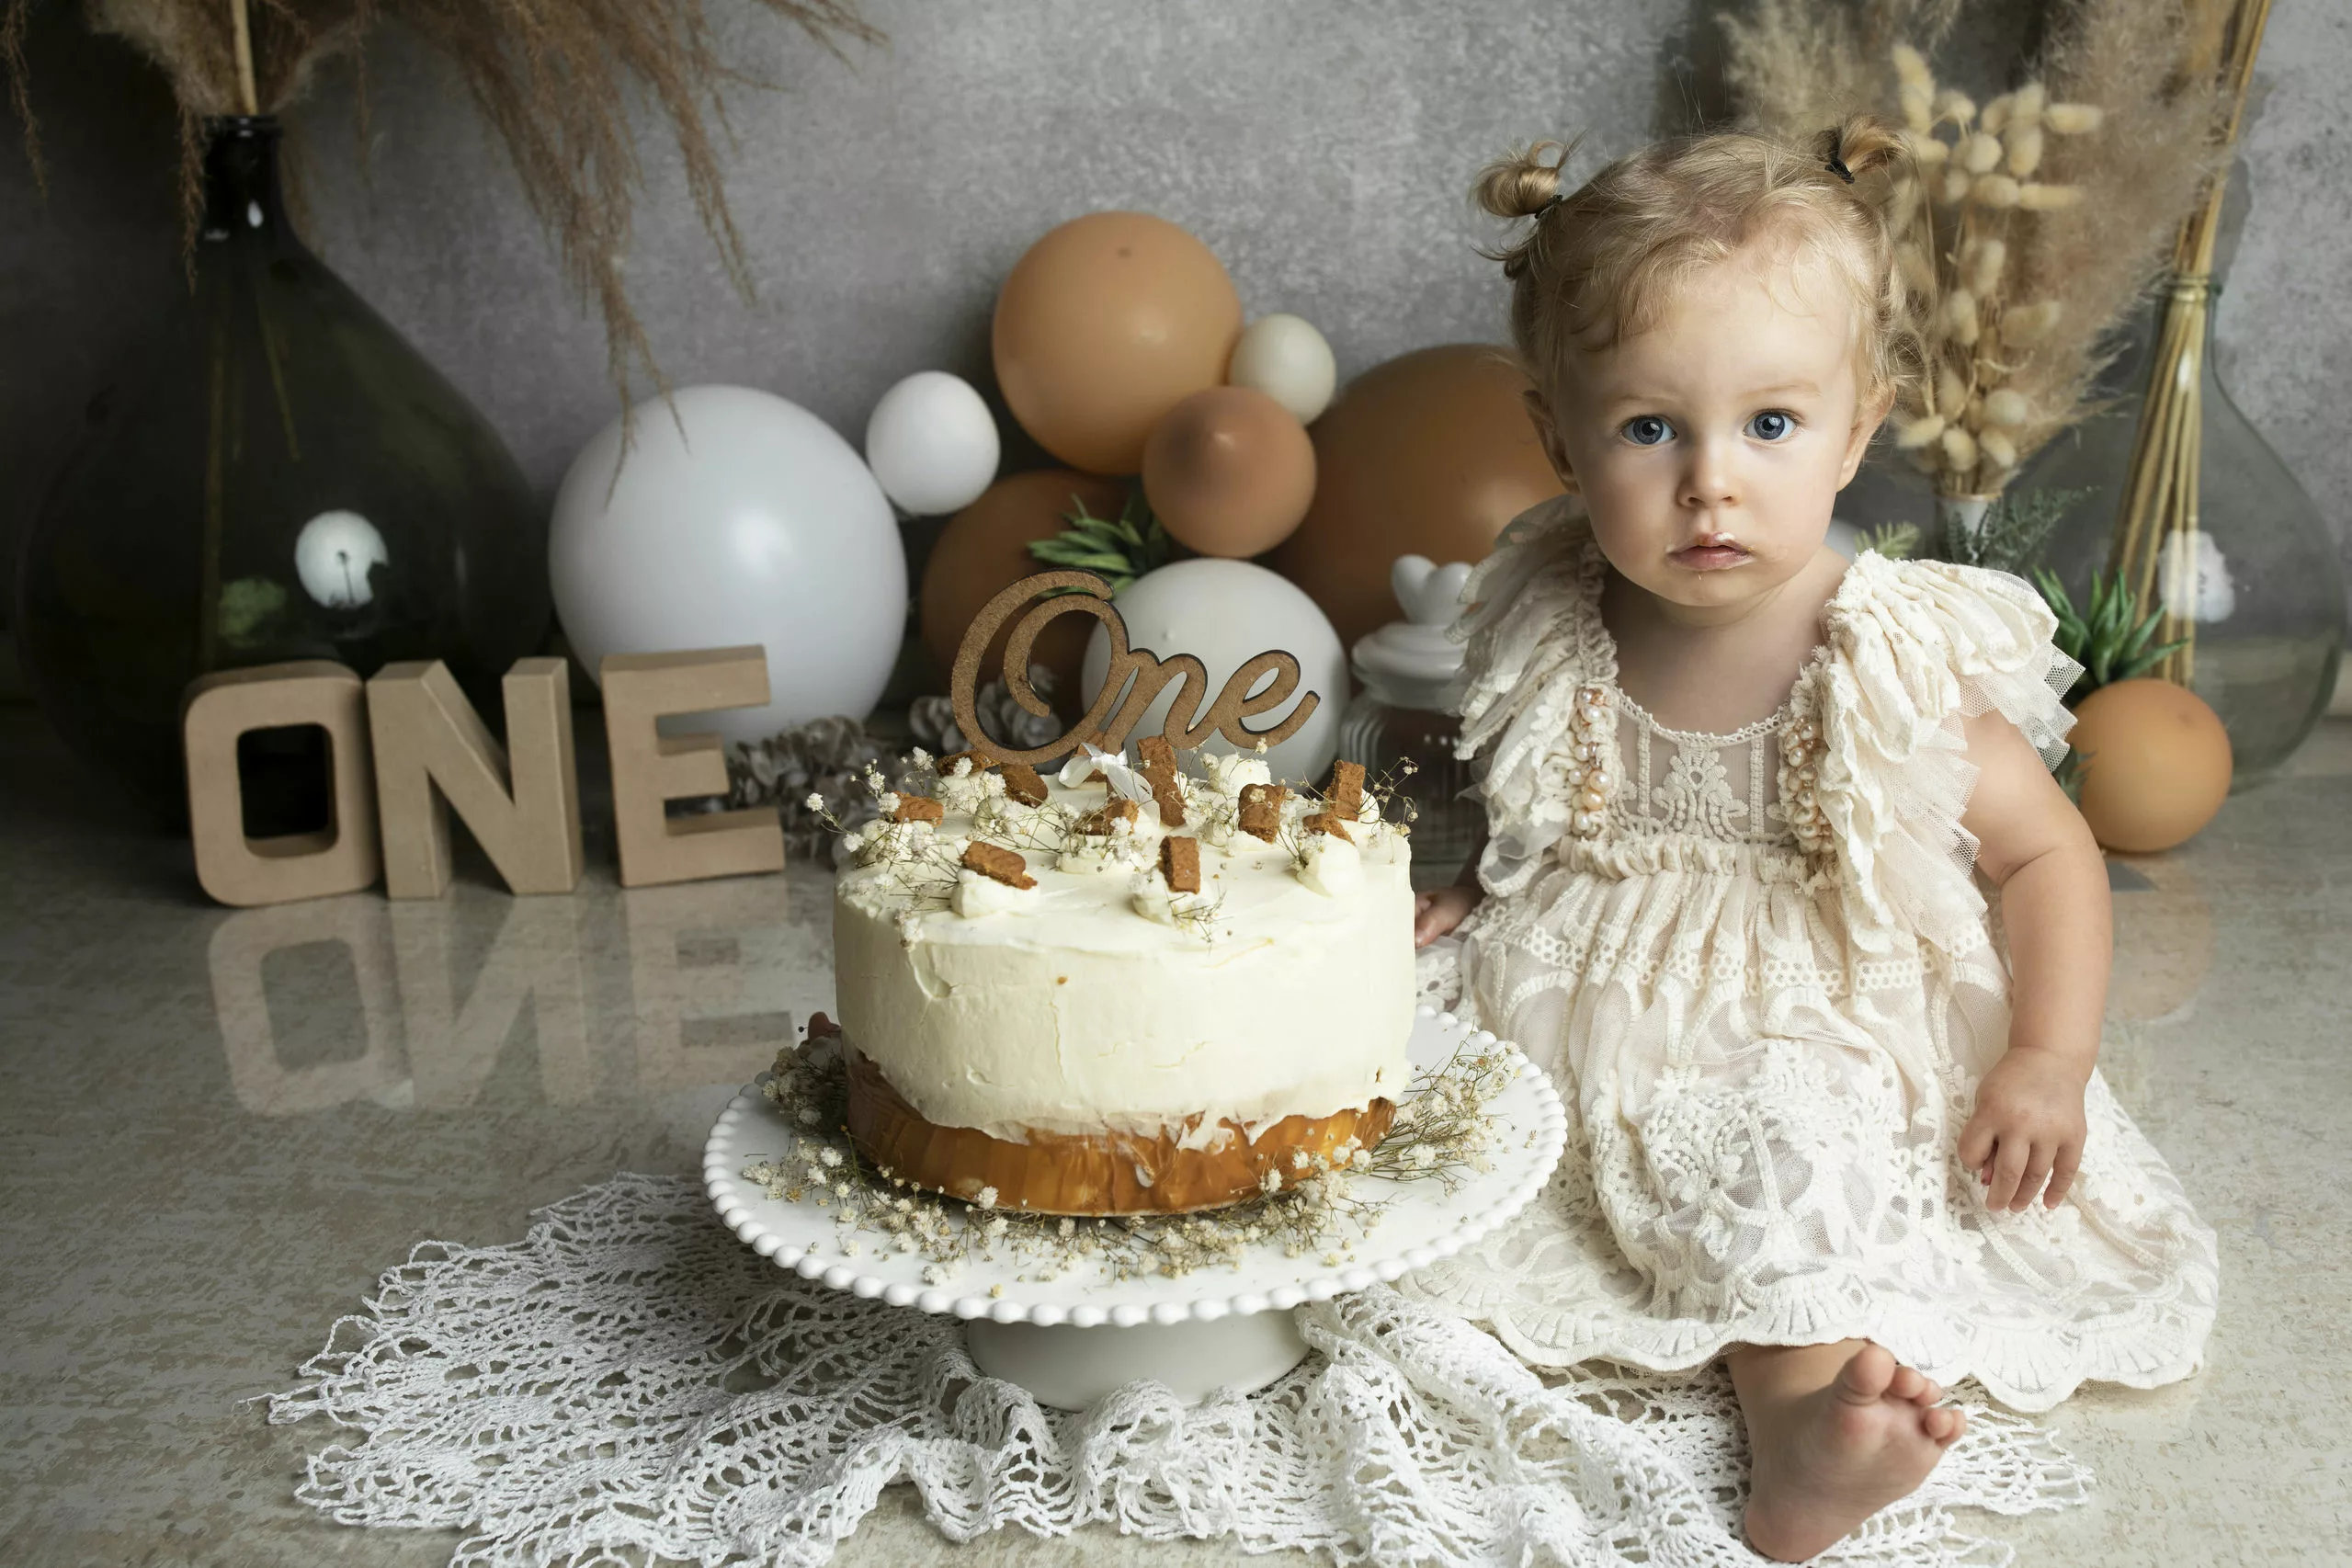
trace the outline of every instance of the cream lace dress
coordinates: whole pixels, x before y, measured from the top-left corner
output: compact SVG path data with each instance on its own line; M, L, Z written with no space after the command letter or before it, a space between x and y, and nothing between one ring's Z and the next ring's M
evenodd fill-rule
M1460 930L1459 1006L1550 1068L1572 1108L1570 1149L1543 1199L1493 1242L1413 1277L1412 1290L1485 1323L1525 1360L1554 1368L1598 1358L1662 1371L1695 1368L1735 1343L1802 1344L1867 1336L1943 1382L1971 1377L2013 1408L2044 1410L2088 1379L2152 1387L2194 1371L2216 1309L2216 1244L2163 1161L2094 1074L2087 1091L2088 1142L2075 1187L2058 1210L1994 1214L1954 1153L1979 1079L2006 1046L2005 961L1959 823L1972 781L1958 719L1996 709L2052 760L2071 720L2057 700L2076 669L2049 643L2052 621L2031 589L2002 574L1862 555L1824 612L1826 637L1778 713L1727 736L1663 727L1617 688L1614 647L1596 609L1606 566L1579 516L1554 501L1518 519L1469 583L1463 749L1482 756L1492 838L1480 869L1489 897Z

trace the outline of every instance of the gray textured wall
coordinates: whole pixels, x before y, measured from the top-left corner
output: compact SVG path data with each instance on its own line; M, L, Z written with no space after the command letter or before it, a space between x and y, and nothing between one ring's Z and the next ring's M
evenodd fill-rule
M1500 281L1471 247L1492 232L1463 196L1478 164L1517 138L1584 126L1612 153L1710 97L1704 0L867 0L891 42L841 65L766 17L715 0L728 48L785 89L736 97L730 190L760 289L749 305L732 294L681 187L674 149L652 136L631 279L657 353L674 381L748 382L803 402L856 440L879 392L909 370L941 366L986 381L986 325L996 283L1029 241L1056 222L1098 207L1142 207L1192 228L1225 258L1250 313L1292 310L1324 327L1346 375L1415 346L1500 334ZM365 179L357 165L350 70L329 69L295 119L307 148L308 233L315 247L488 413L541 489L551 492L572 451L615 412L600 327L570 296L496 147L445 65L390 30L370 51L371 142ZM30 52L51 167L51 199L35 200L20 157L0 155L0 522L13 534L79 399L170 262L169 97L122 45L85 35L69 5L52 4L38 17ZM2243 405L2321 502L2342 540L2352 528L2352 447L2340 433L2352 386L2352 165L2337 89L2352 74L2352 8L2340 0L2278 0L2261 74L2265 95L2241 164L2250 210L2220 317L2221 366ZM2011 21L2031 0L1996 6Z

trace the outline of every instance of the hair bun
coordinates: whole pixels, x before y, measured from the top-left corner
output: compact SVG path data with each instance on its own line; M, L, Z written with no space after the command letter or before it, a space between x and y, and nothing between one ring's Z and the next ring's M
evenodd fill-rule
M1574 146L1544 140L1518 151L1484 167L1474 183L1473 193L1480 206L1494 216L1508 219L1531 216L1542 211L1562 190L1561 170Z
M1908 154L1908 144L1902 131L1885 119L1872 113L1858 112L1821 133L1818 145L1824 166L1833 160L1842 164L1854 177L1885 168Z

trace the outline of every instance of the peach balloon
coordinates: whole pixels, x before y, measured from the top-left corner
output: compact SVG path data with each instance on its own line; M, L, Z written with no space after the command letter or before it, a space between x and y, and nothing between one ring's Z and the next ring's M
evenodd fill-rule
M1028 542L1060 534L1075 498L1096 516L1116 517L1126 498L1126 486L1116 481L1063 470L1045 470L1003 477L948 522L927 557L918 601L920 633L942 689L965 632L979 611L997 592L1026 576L1054 568L1028 554ZM1063 617L1049 624L1032 650L1032 661L1053 673L1052 702L1069 717L1077 715L1080 675L1091 618ZM980 676L984 682L999 676L1007 625L984 656Z
M2110 849L2137 854L2169 849L2194 835L2214 817L2229 790L2233 761L2226 731L2210 707L2190 691L2165 680L2137 677L2103 687L2078 704L2071 742L2083 757L2081 809L2098 843Z
M1480 345L1449 345L1409 353L1369 369L1353 381L1311 429L1319 481L1307 517L1266 562L1302 587L1330 619L1346 646L1402 614L1390 587L1390 569L1398 556L1418 553L1439 564L1481 560L1513 517L1562 490L1540 448L1520 401L1529 383L1504 352Z
M1233 284L1217 256L1184 229L1148 214L1119 211L1091 214L1060 225L1037 241L1017 264L1000 291L991 331L998 385L1014 417L1048 452L1076 468L1101 474L1135 474L1149 433L1174 406L1194 392L1221 383L1242 327L1242 306Z
M1249 558L1278 545L1299 526L1315 494L1316 461L1313 445L1299 420L1270 395L1252 388L1228 385L1203 390L1184 400L1154 426L1143 449L1142 479L1153 512L1174 538L1204 555Z

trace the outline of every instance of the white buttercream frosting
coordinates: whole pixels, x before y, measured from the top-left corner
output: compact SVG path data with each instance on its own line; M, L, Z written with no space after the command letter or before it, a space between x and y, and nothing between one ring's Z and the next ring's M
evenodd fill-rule
M911 906L906 881L883 862L842 871L835 922L838 1001L848 1038L926 1119L1019 1140L1026 1131L1154 1133L1200 1116L1257 1128L1291 1114L1320 1117L1402 1093L1414 1001L1410 856L1394 828L1361 828L1352 891L1317 891L1294 873L1291 849L1239 834L1200 846L1202 892L1170 896L1156 869L1147 876L1172 923L1137 912L1134 872L1154 863L1157 824L1132 838L1074 837L1065 851L1077 864L1026 850L1037 888L1017 893L985 879L959 875L952 898L990 905L982 916ZM1103 803L1103 788L1054 789L1051 805L1077 816ZM971 824L950 815L937 836L941 848L967 839ZM1116 845L1142 864L1088 860ZM1325 849L1319 874L1329 890L1342 875ZM1175 918L1214 907L1213 920Z
M1237 799L1244 787L1272 782L1270 768L1262 757L1247 754L1203 755L1199 761L1212 787L1224 795Z
M1301 853L1296 873L1300 883L1326 897L1338 898L1355 894L1363 885L1365 876L1361 855L1353 843L1330 835L1319 834L1310 837Z
M1040 887L1017 888L968 869L961 870L950 898L950 910L955 915L968 920L1029 908L1042 896Z

